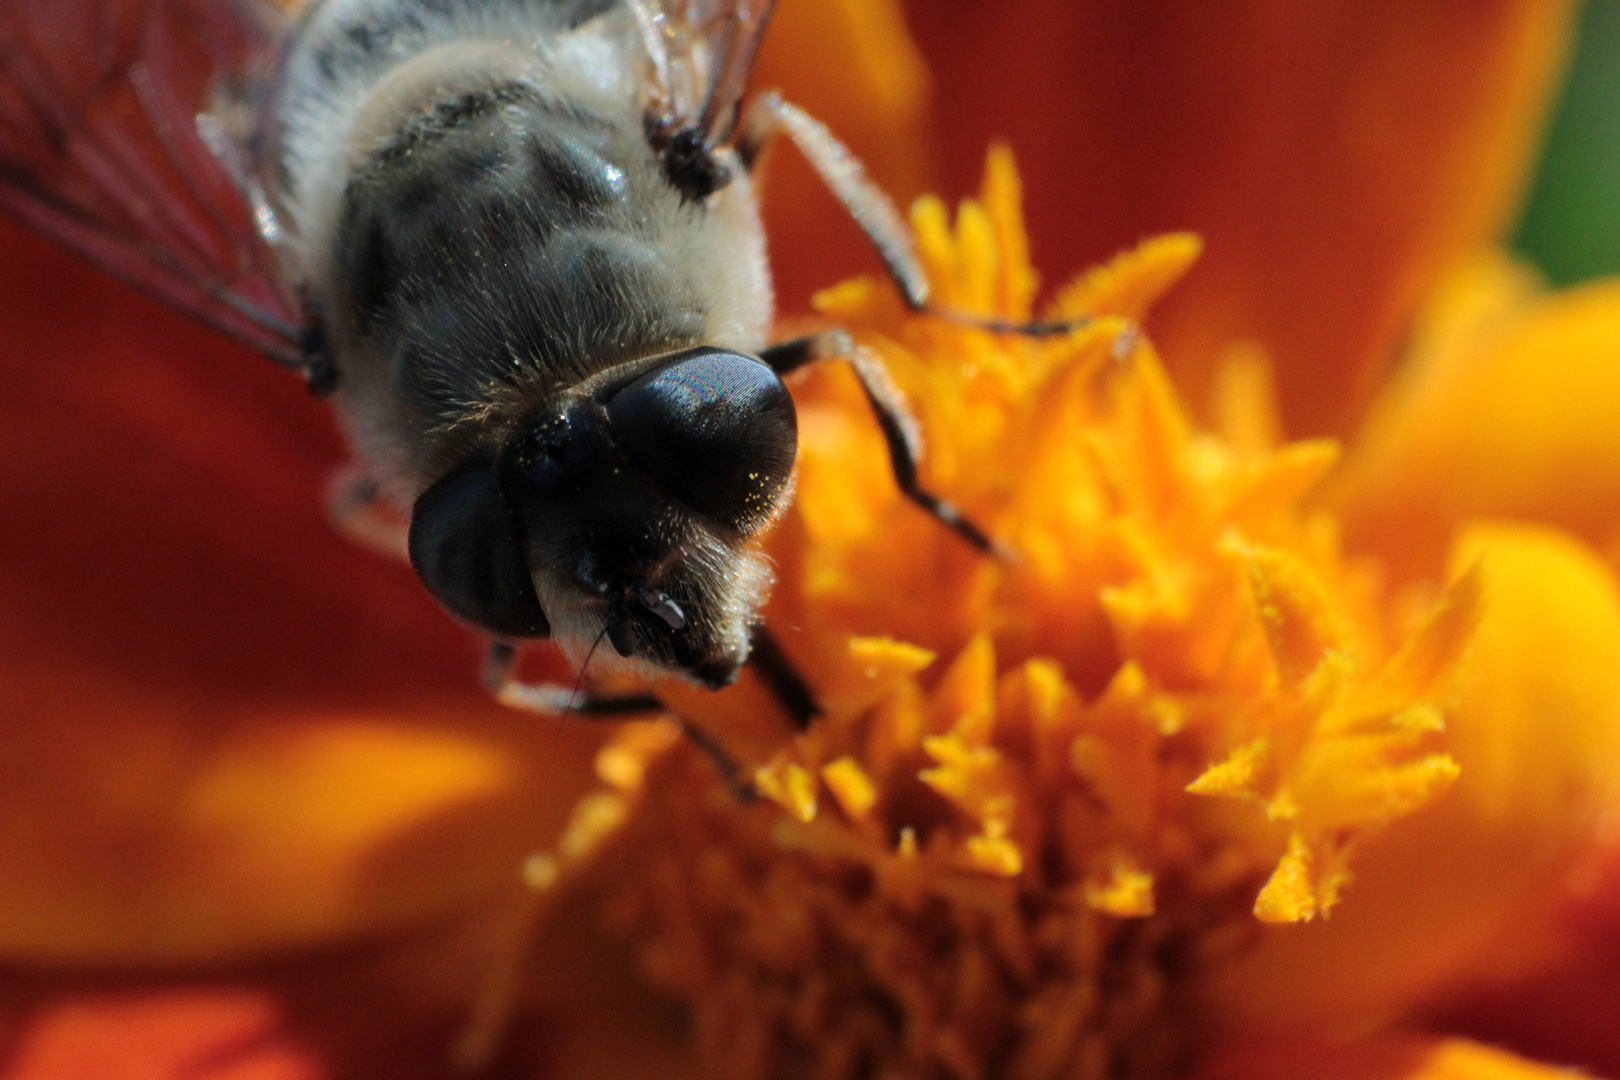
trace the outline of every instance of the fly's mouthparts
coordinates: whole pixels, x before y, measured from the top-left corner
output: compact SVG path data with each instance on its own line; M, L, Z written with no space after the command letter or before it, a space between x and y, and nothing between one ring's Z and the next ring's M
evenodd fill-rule
M662 621L672 631L681 630L686 624L685 616L680 606L665 593L652 589L643 583L637 586L636 598L644 609Z
M628 614L622 598L616 598L611 604L604 629L608 641L619 655L627 659L635 655L635 643Z

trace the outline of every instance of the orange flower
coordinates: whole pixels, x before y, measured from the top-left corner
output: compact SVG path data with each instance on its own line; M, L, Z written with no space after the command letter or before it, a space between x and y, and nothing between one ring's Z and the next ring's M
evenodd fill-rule
M902 194L982 156L987 124L1009 124L1032 195L1033 245L1054 262L1104 255L1154 228L1198 228L1148 241L1059 290L1043 311L1100 318L1058 340L998 336L904 313L886 284L861 278L819 293L814 305L879 353L915 405L928 440L927 479L993 529L1013 557L982 559L895 494L874 427L847 372L818 370L795 386L804 438L797 504L767 543L780 577L767 616L827 711L797 737L751 679L720 695L669 687L670 704L720 737L763 795L741 803L694 746L659 721L604 731L501 712L472 688L473 643L443 620L407 574L329 538L313 495L339 454L324 418L272 372L9 229L4 304L9 513L0 691L7 702L0 947L16 966L6 1000L21 1024L13 1075L437 1075L464 1002L478 998L467 1053L515 1011L512 1070L523 1075L1004 1076L1530 1073L1540 1066L1436 1031L1489 1036L1514 981L1554 988L1581 925L1607 943L1602 835L1620 771L1620 607L1607 345L1620 322L1606 286L1549 299L1498 256L1476 254L1510 208L1568 12L1540 1L1347 13L1264 1L1168 20L1133 4L918 11L918 36L936 51L937 117L894 8L849 0L786 0L761 70L843 133ZM923 199L912 217L937 292L952 307L1024 319L1037 297L1011 156L995 151L979 197L956 213ZM788 298L834 280L860 238L826 228L784 153L773 162L771 214ZM1597 1047L1612 1002L1589 977L1570 1046ZM1356 420L1415 315L1401 376ZM994 56L1012 74L986 86L973 59ZM1346 448L1282 435L1351 429ZM149 991L152 967L197 973Z

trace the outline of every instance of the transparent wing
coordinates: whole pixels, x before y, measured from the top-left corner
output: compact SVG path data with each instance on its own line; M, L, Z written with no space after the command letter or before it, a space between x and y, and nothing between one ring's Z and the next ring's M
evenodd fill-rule
M0 208L103 268L292 368L301 367L302 314L280 277L266 234L271 221L266 207L252 196L242 143L216 107L273 55L287 24L279 11L258 0L0 0Z
M660 123L669 130L697 129L710 147L722 144L730 137L736 121L737 111L775 0L628 0L645 42L660 100L655 103Z

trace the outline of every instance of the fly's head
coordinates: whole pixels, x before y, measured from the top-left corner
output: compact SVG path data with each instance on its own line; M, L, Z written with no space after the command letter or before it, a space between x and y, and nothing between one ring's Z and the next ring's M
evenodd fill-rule
M667 356L597 386L558 393L516 427L498 449L447 474L415 502L410 555L420 577L450 611L500 637L554 637L577 664L598 641L642 674L677 674L714 688L729 684L748 655L750 629L769 583L769 572L750 541L778 514L790 491L797 440L795 407L777 375L756 357L703 347Z

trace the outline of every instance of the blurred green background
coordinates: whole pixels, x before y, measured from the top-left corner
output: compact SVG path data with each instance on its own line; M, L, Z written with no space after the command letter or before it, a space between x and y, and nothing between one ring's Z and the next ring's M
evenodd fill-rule
M1620 273L1620 0L1586 0L1567 82L1552 119L1543 156L1514 244L1518 251L1540 266L1553 284L1564 285L1603 275Z

